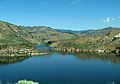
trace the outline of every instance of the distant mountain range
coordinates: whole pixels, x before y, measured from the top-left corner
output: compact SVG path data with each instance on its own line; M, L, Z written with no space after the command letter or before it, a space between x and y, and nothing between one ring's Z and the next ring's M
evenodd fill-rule
M67 33L76 34L80 36L101 36L105 35L114 30L120 29L116 27L109 27L105 28L96 30L85 30L77 31L69 30L59 29L55 29L60 32ZM83 35L80 35L81 34Z
M57 31L65 33L70 33L75 34L80 33L84 33L88 31L91 31L89 30L84 30L78 31L70 30L60 29L56 29Z

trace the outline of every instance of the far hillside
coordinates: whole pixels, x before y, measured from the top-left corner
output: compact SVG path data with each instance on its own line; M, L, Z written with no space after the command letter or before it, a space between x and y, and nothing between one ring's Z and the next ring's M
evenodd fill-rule
M26 26L28 27L23 26L19 26L21 29L26 31L30 33L32 33L30 34L36 37L37 37L38 40L42 40L43 43L48 43L50 41L54 42L60 40L64 39L68 39L77 38L77 35L72 34L68 33L63 33L49 27L41 26L32 26L34 27Z

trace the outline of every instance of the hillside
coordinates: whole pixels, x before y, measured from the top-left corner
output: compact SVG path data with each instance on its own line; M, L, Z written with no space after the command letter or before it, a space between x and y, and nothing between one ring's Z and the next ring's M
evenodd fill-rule
M119 49L120 45L120 38L116 38L114 37L120 33L120 30L114 30L110 32L105 36L97 36L95 37L89 36L72 39L62 41L62 42L60 41L53 44L51 46L59 48L61 50L68 51L72 52L70 51L92 51L107 52L111 52L117 50L118 47Z
M12 24L11 24L4 22L0 21L0 55L5 56L3 55L7 56L5 55L10 55L10 54L14 56L16 54L17 55L21 52L20 56L21 55L25 55L23 54L33 51L35 49L33 44L37 41L36 40L31 34L26 31L22 30L18 27ZM14 52L15 54L13 54Z
M73 34L68 33L64 33L56 31L56 30L49 27L41 26L32 26L34 27L27 26L29 27L22 26L18 26L23 30L25 30L32 34L33 36L37 37L37 39L42 41L42 42L46 44L47 43L50 41L54 42L57 41L65 39L70 39L78 37L77 36Z
M18 26L4 22L0 21L0 35L1 39L0 37L1 43L3 40L3 44L4 42L11 45L11 44L15 44L13 45L17 44L16 45L21 43L25 41L28 42L28 41L32 43L36 43L40 44L36 37L35 37L28 32L20 29Z

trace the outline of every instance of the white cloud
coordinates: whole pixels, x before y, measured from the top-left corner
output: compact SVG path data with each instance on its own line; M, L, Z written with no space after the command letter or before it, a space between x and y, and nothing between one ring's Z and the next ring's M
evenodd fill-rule
M110 17L107 17L104 21L104 23L109 23L110 21Z
M119 18L120 20L120 16L119 16L115 18L113 18L107 17L104 21L104 23L107 23L118 20Z
M69 3L58 9L57 10L57 11L61 11L65 9L73 6L83 1L84 0L73 0L73 1Z

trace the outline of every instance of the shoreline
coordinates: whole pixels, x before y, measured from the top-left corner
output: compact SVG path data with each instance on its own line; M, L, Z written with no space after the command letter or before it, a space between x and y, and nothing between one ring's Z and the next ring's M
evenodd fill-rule
M68 48L54 48L55 51L59 51L71 53L74 52L78 53L79 52L91 52L104 53L111 53L120 54L120 50L113 50L115 51L111 50L107 50L97 49L82 49Z

